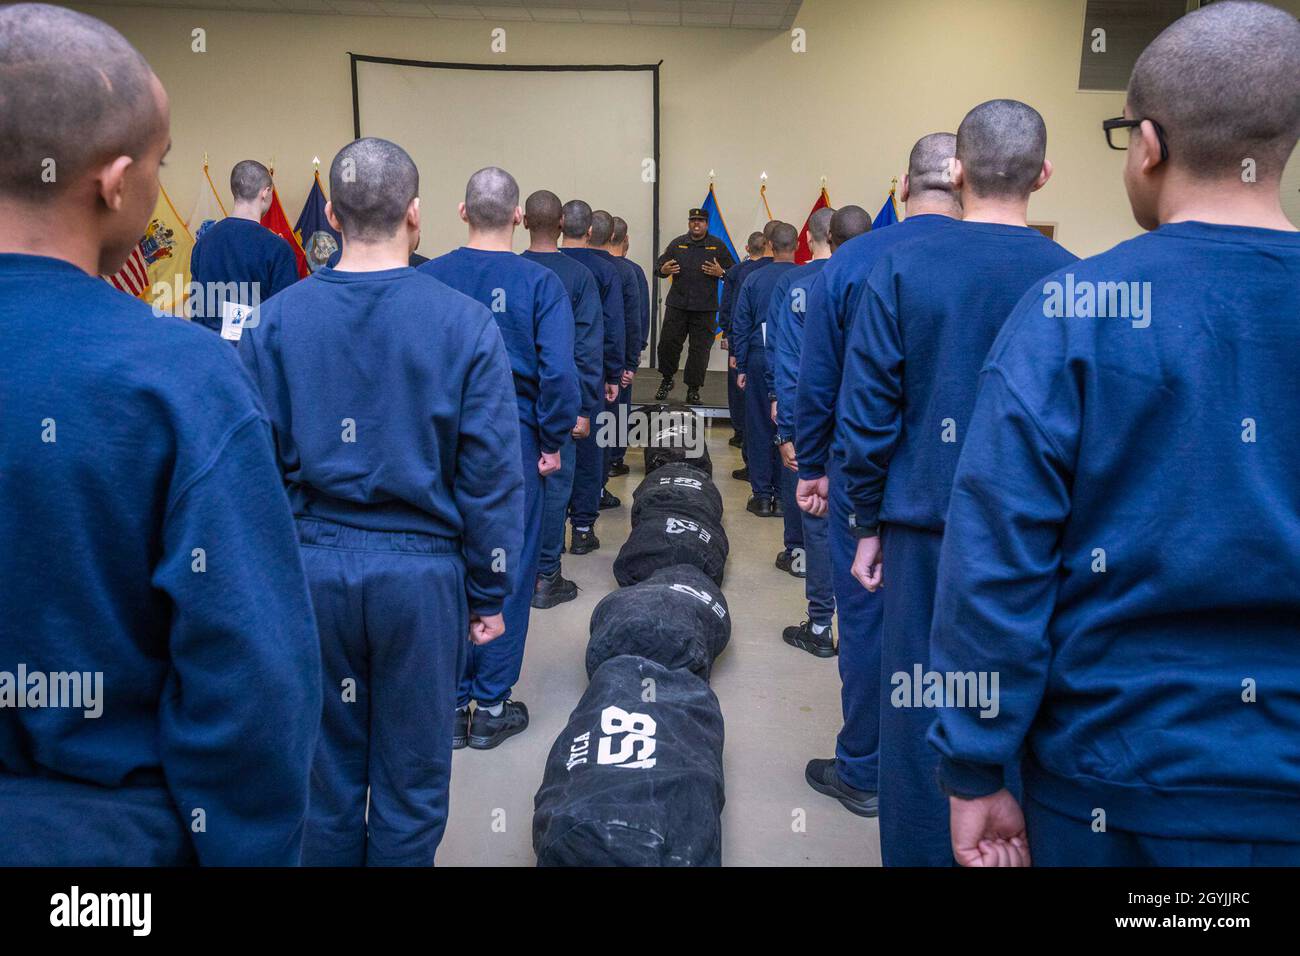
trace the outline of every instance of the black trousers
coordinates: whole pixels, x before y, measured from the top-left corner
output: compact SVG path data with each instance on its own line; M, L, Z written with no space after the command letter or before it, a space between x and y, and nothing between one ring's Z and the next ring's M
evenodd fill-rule
M689 311L668 305L665 310L658 351L658 371L666 378L674 377L679 367L682 348L688 337L690 342L684 377L687 386L697 388L703 385L715 334L716 322L716 310L700 311Z

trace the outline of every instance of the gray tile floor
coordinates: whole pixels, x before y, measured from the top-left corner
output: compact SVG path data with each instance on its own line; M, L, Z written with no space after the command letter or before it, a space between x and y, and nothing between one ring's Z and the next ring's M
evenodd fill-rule
M725 501L724 523L731 547L723 589L733 617L732 642L714 667L711 683L720 700L726 731L724 757L726 781L723 855L724 865L880 865L876 821L858 818L807 786L802 771L809 757L831 757L841 717L837 660L820 660L786 645L779 636L783 627L801 621L805 611L802 582L777 570L772 563L782 544L781 519L758 519L745 511L749 487L729 476L741 464L740 453L726 444L731 428L724 422L708 435L715 478ZM454 759L450 819L438 856L438 865L535 865L531 841L532 800L541 780L546 754L587 685L583 663L590 615L599 599L616 587L611 565L627 534L631 494L643 476L640 451L629 452L630 475L610 481L610 490L624 500L624 507L603 512L597 528L602 548L588 556L563 556L564 573L582 588L577 600L549 610L533 612L522 677L514 696L529 706L532 721L529 730L490 751L459 750Z

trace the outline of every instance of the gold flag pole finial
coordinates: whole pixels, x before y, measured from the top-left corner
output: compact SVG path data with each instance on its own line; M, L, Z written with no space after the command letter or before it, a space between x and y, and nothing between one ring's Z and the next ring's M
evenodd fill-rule
M891 189L890 191L891 195L895 193L898 183L898 179L896 176L891 179Z
M205 170L209 167L209 162L208 153L205 151L203 155L203 166Z
M314 170L319 173L320 161L319 156L314 156L312 162L313 162Z

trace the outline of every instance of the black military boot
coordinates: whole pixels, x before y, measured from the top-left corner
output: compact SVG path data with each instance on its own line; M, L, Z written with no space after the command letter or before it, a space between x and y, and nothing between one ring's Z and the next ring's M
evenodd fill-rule
M674 386L674 381L672 377L664 377L655 395L656 402L663 402L667 400Z
M701 403L700 392L699 387L687 387L686 403L692 405L697 405Z
M578 592L576 583L563 577L558 569L549 575L540 573L537 575L534 592L531 601L531 606L536 609L548 609L557 605L576 599Z
M572 532L568 553L575 555L583 555L598 549L600 545L600 541L591 529L581 530L574 528Z

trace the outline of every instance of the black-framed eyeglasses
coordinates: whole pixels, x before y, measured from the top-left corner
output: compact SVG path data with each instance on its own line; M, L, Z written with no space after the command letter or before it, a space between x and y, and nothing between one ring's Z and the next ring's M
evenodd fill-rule
M1102 126L1109 147L1114 150L1127 151L1132 130L1139 127L1145 119L1128 119L1123 116L1104 120ZM1153 119L1145 118L1150 120L1156 133L1160 148L1162 161L1168 160L1169 156L1166 138L1161 125Z

